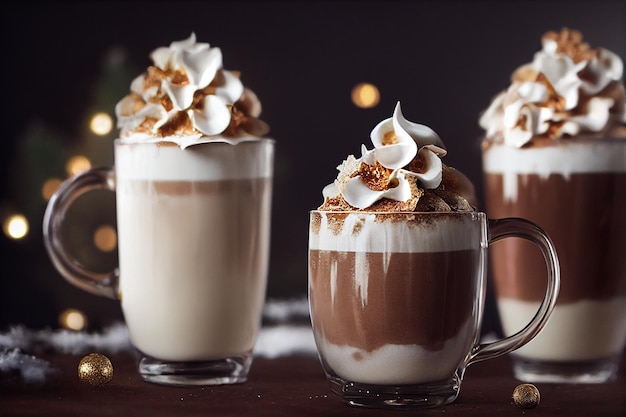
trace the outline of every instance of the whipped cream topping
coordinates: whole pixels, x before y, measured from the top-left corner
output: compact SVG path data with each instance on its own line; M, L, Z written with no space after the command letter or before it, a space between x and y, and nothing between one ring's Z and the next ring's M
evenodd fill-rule
M626 114L624 85L621 79L623 74L623 63L619 56L608 50L601 48L593 49L583 42L581 32L564 29L560 32L547 32L542 39L542 50L536 53L533 61L516 69L512 76L512 83L508 89L499 93L480 117L479 124L486 132L487 141L501 142L518 148L530 143L534 138L556 139L569 137L585 132L610 134L614 127L626 124Z
M130 94L117 103L115 110L121 140L128 143L143 142L174 142L182 148L195 144L213 141L235 142L261 137L269 131L268 124L258 119L261 112L261 104L254 92L243 85L237 72L224 70L221 50L206 43L198 43L194 32L185 40L172 42L169 47L158 47L150 55L154 65L132 81Z
M362 145L360 159L350 154L337 168L339 172L337 178L323 189L324 204L318 208L322 210L366 210L411 211L415 210L421 197L430 189L445 193L461 190L466 191L466 196L473 196L473 187L461 173L444 165L441 159L447 152L441 138L429 127L406 120L402 113L399 101L391 118L383 120L374 127L370 134L373 150ZM452 206L472 210L468 201L463 204L456 201ZM446 210L440 205L441 211L453 210L449 204ZM444 174L450 178L445 182Z

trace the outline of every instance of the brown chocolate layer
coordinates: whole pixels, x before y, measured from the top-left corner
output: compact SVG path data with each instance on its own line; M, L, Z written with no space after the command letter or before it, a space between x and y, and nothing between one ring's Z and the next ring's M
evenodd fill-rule
M257 188L260 194L266 187L271 187L271 179L265 178L254 178L250 179L235 179L214 181L159 181L137 180L123 180L127 183L132 183L134 189L146 192L151 188L159 195L170 195L177 196L193 194L217 194L229 190L237 190L245 192L250 192Z
M470 250L434 253L395 253L388 255L373 253L365 254L369 268L369 277L367 287L367 299L363 302L359 288L355 283L355 252L309 250L310 296L313 326L329 343L354 346L367 351L372 351L386 344L416 344L430 350L440 350L447 339L456 335L461 327L472 315L479 282L478 270L479 252ZM331 269L336 265L337 280L333 296L331 286Z
M545 230L554 242L561 267L561 287L558 303L567 303L585 299L606 299L619 294L626 295L626 173L587 173L572 175L567 179L560 175L550 175L546 180L534 175L517 175L518 197L516 202L504 201L502 174L485 174L487 211L489 218L522 217L535 222ZM491 246L490 260L498 296L529 301L538 301L543 298L547 282L545 262L535 246L519 239L505 239Z

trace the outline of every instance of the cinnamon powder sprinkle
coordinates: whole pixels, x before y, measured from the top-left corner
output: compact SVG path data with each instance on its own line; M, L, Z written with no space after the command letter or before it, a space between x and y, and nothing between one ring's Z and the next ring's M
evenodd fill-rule
M596 50L590 48L589 44L583 41L582 33L576 30L570 30L567 28L563 28L560 32L550 31L543 35L543 40L552 40L557 42L557 52L567 54L576 63L593 58L597 54Z
M384 134L382 142L383 145L389 145L399 143L398 138L394 131L389 131Z

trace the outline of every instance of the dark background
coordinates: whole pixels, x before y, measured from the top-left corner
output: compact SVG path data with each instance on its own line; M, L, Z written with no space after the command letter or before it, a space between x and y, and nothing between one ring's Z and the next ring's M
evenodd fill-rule
M131 80L151 64L149 52L195 32L199 41L222 48L225 69L241 71L242 82L256 92L264 106L261 118L270 124L277 146L271 256L268 299L284 299L306 296L308 211L322 203L321 189L336 177L336 166L349 154L359 154L361 143L370 147L369 132L380 120L391 116L396 102L401 101L404 115L410 120L431 126L441 136L449 151L443 162L461 170L474 182L482 206L479 115L496 93L508 86L512 70L532 60L544 32L565 27L580 30L592 47L603 46L626 59L626 2L620 1L438 1L292 1L236 1L14 2L2 12L2 133L0 152L0 216L14 210L27 213L31 231L27 238L16 242L0 234L0 331L19 323L32 327L57 326L58 313L69 307L84 310L93 329L122 318L118 303L88 294L67 284L50 264L41 241L41 220L46 203L32 185L37 172L59 170L65 155L85 145L88 119L95 110L113 114L114 104L128 92ZM382 94L379 106L360 110L350 100L351 87L364 81L375 84ZM114 131L95 147L103 150L93 159L96 164L110 165ZM88 217L110 218L112 206L109 202L87 205ZM488 309L485 330L498 327L491 302ZM114 252L106 261L115 263Z

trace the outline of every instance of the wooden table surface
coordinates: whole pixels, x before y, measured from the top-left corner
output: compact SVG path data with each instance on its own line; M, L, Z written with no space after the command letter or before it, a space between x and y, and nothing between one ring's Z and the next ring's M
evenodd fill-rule
M366 409L344 405L330 391L316 356L307 355L293 355L271 359L260 357L255 358L248 381L242 384L205 387L168 387L144 382L136 372L136 358L128 353L108 355L114 366L114 378L109 384L99 388L92 388L78 380L77 367L82 355L50 353L40 356L60 371L57 377L40 386L29 385L10 375L0 375L0 416L140 416L161 417L208 416L342 416L386 416L417 415L432 416L552 416L580 417L626 416L626 360L616 381L604 384L536 384L541 394L541 402L536 408L528 410L517 408L512 401L512 392L520 382L513 379L508 356L474 364L467 370L460 395L453 404L434 409L413 411Z

